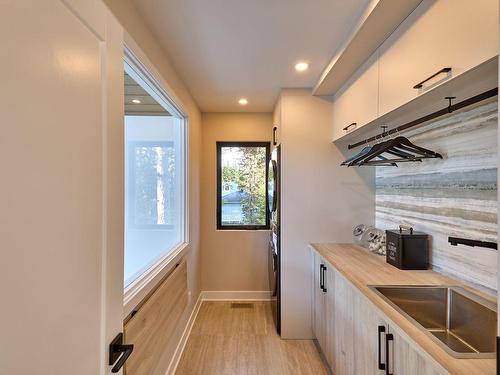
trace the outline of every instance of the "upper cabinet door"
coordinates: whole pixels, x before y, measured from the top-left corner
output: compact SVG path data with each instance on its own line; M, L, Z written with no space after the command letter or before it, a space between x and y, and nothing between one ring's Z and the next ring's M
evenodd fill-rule
M451 78L459 75L490 59L498 54L498 0L424 0L416 9L379 48L380 91L379 116L383 115L408 102ZM451 68L450 72L440 74L424 83L420 89L413 87L444 68Z
M338 139L352 131L361 127L377 118L378 114L378 52L376 51L360 68L334 97L333 110L333 141Z

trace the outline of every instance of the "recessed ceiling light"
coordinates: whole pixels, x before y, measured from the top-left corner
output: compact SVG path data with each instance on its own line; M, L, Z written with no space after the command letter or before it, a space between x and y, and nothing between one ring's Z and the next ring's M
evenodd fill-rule
M132 103L139 104L141 103L141 100L138 99L134 99L133 98Z
M245 98L240 98L238 102L240 105L246 105L248 104L248 100Z
M299 72L303 72L307 70L309 67L309 63L305 62L297 62L295 66L295 70Z

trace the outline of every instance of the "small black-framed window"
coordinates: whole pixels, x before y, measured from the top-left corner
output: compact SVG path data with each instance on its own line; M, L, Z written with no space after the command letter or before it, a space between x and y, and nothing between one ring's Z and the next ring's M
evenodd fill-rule
M217 142L217 230L250 230L269 229L270 215L268 208L267 182L268 178L268 165L270 158L270 142Z

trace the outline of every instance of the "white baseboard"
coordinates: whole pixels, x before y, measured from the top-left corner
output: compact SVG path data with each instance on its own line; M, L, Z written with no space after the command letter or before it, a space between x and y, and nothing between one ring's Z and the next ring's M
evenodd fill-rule
M174 375L183 353L189 337L193 326L203 301L202 294L203 296L203 292L201 292L192 311L182 335L180 339L165 375Z
M268 301L271 299L271 295L270 291L202 291L202 300L207 301L242 301L246 300L251 301Z

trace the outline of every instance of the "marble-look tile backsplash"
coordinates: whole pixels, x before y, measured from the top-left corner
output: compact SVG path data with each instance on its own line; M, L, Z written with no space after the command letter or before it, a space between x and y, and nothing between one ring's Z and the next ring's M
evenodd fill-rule
M417 230L431 234L431 261L432 269L492 291L497 291L497 251L475 247L451 246L446 239L450 236L497 242L497 136L498 118L497 103L493 102L453 115L404 134L414 143L441 153L444 159L432 159L424 160L420 163L400 163L398 168L392 167L377 167L376 176L376 227L383 229L395 229L402 223L411 225Z

